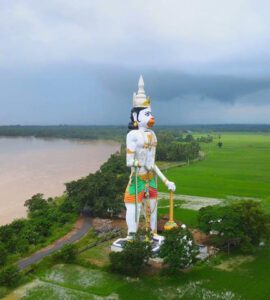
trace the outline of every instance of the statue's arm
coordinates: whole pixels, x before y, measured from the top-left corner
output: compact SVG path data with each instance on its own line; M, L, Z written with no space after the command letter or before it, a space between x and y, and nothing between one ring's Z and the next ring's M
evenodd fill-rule
M176 186L175 186L174 182L169 181L157 166L156 163L153 168L153 169L156 174L167 187L170 190L174 191L176 190Z
M139 163L135 156L136 150L137 139L135 134L132 131L127 134L126 143L126 165L129 167L139 167Z

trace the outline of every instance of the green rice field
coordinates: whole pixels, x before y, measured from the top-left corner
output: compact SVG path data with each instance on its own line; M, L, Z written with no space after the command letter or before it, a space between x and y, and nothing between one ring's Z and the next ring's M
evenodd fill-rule
M35 280L29 284L16 290L5 299L44 300L51 299L55 300L70 299L153 299L165 300L172 299L215 300L219 299L226 300L238 300L242 299L259 300L264 300L269 299L270 255L270 251L263 251L255 256L251 259L242 259L240 266L238 262L240 258L236 256L230 259L231 270L222 269L222 263L217 261L211 264L198 267L191 271L175 276L146 276L139 278L132 279L127 277L120 277L95 269L87 268L74 265L57 265L44 273L38 274ZM226 262L226 259L221 262Z
M217 147L217 138L210 144L201 143L201 147L206 156L203 161L193 163L189 165L173 168L166 171L166 176L176 183L177 189L176 193L190 195L225 198L229 196L251 197L265 199L270 198L270 134L243 134L225 133L220 136L223 143L222 149ZM166 187L159 185L161 191L166 191Z

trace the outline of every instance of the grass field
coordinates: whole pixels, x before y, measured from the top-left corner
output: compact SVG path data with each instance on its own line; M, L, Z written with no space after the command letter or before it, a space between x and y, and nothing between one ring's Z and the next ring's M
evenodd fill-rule
M110 247L113 241L111 240L109 240L86 251L82 252L79 256L79 258L85 261L90 264L97 265L95 266L101 267L105 266L109 264L109 259Z
M224 145L221 149L217 147L217 138L212 143L206 144L202 143L201 146L206 156L205 160L194 163L186 166L173 168L165 171L167 177L176 183L177 189L176 193L191 195L226 198L228 196L254 197L266 199L270 197L270 134L222 134L221 139ZM159 187L161 191L166 191L166 189L161 183Z

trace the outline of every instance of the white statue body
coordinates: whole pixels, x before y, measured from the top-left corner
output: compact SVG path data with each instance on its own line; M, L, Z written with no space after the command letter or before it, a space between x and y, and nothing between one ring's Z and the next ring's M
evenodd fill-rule
M147 128L139 127L139 129L130 131L127 136L127 142L126 140L127 148L127 166L132 168L135 172L134 165L135 160L139 167L138 170L138 174L142 174L152 170L155 163L155 156L157 141L156 135L152 130ZM145 109L146 111L149 109ZM134 154L135 155L129 155Z
M157 227L157 189L156 174L170 190L175 190L175 184L166 178L155 164L155 156L157 143L157 139L154 131L150 129L154 125L155 121L150 108L150 100L146 98L144 91L144 85L142 77L140 77L139 84L139 90L137 96L135 93L133 100L133 107L131 114L131 119L134 126L134 129L127 134L126 144L127 148L127 154L126 158L128 167L131 167L131 176L125 194L126 216L126 220L128 228L128 237L137 232L142 205L147 206L145 202L148 201L150 219L149 220L151 232L156 235Z

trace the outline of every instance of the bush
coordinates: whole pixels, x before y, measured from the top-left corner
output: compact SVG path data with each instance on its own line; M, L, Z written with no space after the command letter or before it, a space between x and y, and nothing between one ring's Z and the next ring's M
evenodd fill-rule
M144 232L138 232L133 240L126 242L123 248L123 252L113 252L109 254L111 266L110 267L112 271L124 275L133 276L137 276L141 272L143 268L147 263L152 253L151 247L150 243L145 238L149 235Z
M18 268L17 267L13 265L11 265L4 267L0 272L0 285L10 287L14 286L18 284L21 278L21 275Z
M53 255L53 259L58 262L68 263L72 263L75 262L77 255L77 249L76 245L72 244L67 244L63 246L61 250L57 252Z
M177 228L174 228L170 230L164 232L165 240L160 250L160 257L164 259L164 263L168 264L168 270L172 272L172 273L188 267L192 266L196 260L196 256L198 252L197 247L194 243L193 238L191 234L187 229L183 229L181 227Z

